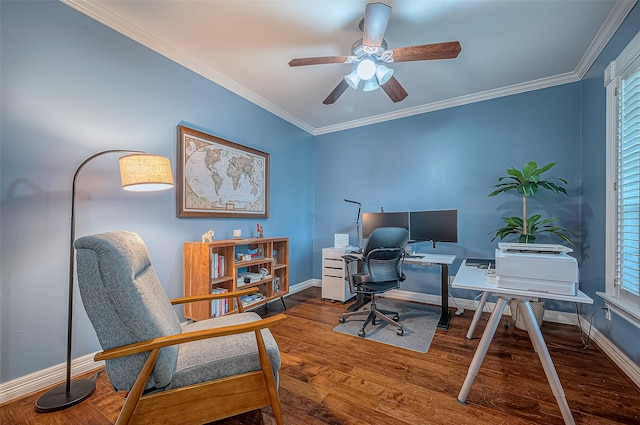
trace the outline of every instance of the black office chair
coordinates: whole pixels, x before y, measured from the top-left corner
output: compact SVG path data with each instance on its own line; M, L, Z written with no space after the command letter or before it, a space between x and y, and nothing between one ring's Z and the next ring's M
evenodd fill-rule
M351 270L350 263L358 262L357 273L349 273L348 277L351 293L369 295L371 299L371 309L345 313L340 317L339 322L344 323L347 317L367 315L362 327L358 332L358 336L365 337L365 327L370 323L376 325L376 318L398 327L397 333L400 337L405 333L402 326L399 322L399 313L378 309L376 303L376 296L399 287L399 283L406 279L403 269L405 250L409 237L409 233L407 229L396 227L382 227L374 230L371 234L362 256L358 256L350 254L342 257L345 261L347 270Z

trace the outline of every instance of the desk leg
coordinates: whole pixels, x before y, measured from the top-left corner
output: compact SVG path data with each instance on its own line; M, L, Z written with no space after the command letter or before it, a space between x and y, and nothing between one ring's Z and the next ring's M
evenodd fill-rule
M461 404L466 404L466 400L471 387L485 356L502 316L504 310L507 304L508 300L500 297L497 302L494 310L491 315L475 353L471 363L469 367L467 375L458 396L457 401Z
M486 290L482 295L479 302L478 306L475 312L470 326L467 333L466 338L470 340L472 337L473 333L482 313L485 304L489 294Z
M528 300L521 300L517 300L521 312L523 312L522 317L529 334L530 338L535 349L538 354L547 378L557 402L566 425L575 425L574 419L568 405L558 376L549 353L541 332L530 304Z
M447 329L449 325L451 314L448 307L448 279L449 281L448 264L441 264L441 316L437 328Z

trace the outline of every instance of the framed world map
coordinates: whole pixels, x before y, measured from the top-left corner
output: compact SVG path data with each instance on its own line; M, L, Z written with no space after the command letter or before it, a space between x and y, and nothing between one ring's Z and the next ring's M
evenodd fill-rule
M179 125L177 173L177 217L242 217L265 218L269 216L269 154L190 128Z

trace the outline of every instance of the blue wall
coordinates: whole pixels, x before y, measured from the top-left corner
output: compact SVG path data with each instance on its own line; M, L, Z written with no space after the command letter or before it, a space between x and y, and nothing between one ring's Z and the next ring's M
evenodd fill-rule
M534 158L541 165L555 160L559 164L548 174L568 179L569 198L542 192L530 201L530 210L560 217L562 225L578 233L576 252L581 264L581 287L601 305L594 292L604 290L604 91L601 72L640 28L640 9L636 6L584 81L321 136L315 138L258 107L60 3L56 2L0 2L0 84L2 88L0 138L0 383L64 362L70 189L73 172L85 158L103 149L123 148L143 150L168 155L175 167L176 127L181 122L271 154L271 218L262 221L267 234L291 237L291 280L293 284L320 277L320 250L333 244L333 233L350 233L354 244L357 206L343 202L343 197L361 201L364 211L388 210L459 209L459 244L417 245L419 251L454 254L460 258L492 256L496 243L488 233L502 225L501 217L519 212L520 200L514 193L485 200L489 188L510 164L517 167ZM202 233L214 226L218 238L228 238L236 227L249 235L257 221L245 219L176 219L174 191L135 195L119 189L116 156L105 156L91 163L83 172L79 186L77 235L124 228L138 232L149 245L151 257L170 297L182 295L182 242L199 239ZM596 326L638 364L640 352L639 331L616 317L610 323L596 319ZM75 305L73 358L99 350L95 335L79 303ZM410 270L406 289L439 294L437 275ZM558 302L549 308L570 311L573 307Z
M190 123L223 138L270 153L271 163L271 218L262 220L266 234L291 238L291 283L298 283L311 278L312 207L312 137L305 132L59 2L2 2L1 6L1 81L2 92L0 229L1 233L0 383L65 362L70 198L72 175L83 160L100 150L121 148L141 150L170 156L175 169L177 124ZM116 154L97 158L84 169L78 183L77 236L122 228L138 232L149 245L151 258L170 298L182 295L182 243L199 239L212 226L218 239L231 238L233 229L241 229L248 236L258 220L244 219L177 219L175 213L175 192L129 193L120 189ZM97 341L79 300L75 298L73 358L100 350Z
M356 243L355 221L358 207L344 202L343 198L355 199L363 204L363 211L388 211L458 209L459 244L438 243L434 250L429 242L415 246L418 251L456 255L458 259L452 268L453 275L464 257L493 257L497 243L489 233L503 225L502 217L521 214L521 198L514 192L487 199L488 187L496 183L510 165L520 168L529 160L536 160L540 166L555 161L559 162L547 175L568 179L569 198L542 191L528 202L528 213L541 212L547 217L560 216L562 226L579 234L580 156L580 86L575 83L425 114L318 137L314 147L315 189L315 226L314 256L319 256L323 247L333 246L333 233L350 233L352 245ZM403 285L403 289L441 294L436 269L432 276L419 273ZM314 261L314 276L319 277L321 264Z
M585 309L585 313L590 315L593 310L604 306L603 300L594 293L598 291L605 292L605 237L606 203L605 196L606 166L605 162L606 134L606 91L604 85L604 70L621 52L640 30L640 7L636 5L581 82L582 101L581 106L582 111L581 128L582 150L581 172L582 180L582 225L585 236L583 243L583 259L580 272L581 277L580 288L594 299L594 305ZM639 366L640 364L640 330L628 322L613 314L611 321L607 321L602 313L593 315L594 326Z

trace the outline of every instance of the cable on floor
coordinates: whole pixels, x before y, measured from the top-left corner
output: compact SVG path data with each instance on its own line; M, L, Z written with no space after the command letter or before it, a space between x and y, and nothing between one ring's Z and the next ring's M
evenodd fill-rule
M584 334L581 323L579 311L579 307L577 302L575 302L576 312L578 320L578 324L580 335L581 341L583 345L583 349L589 348L591 328L592 330L593 325L592 325L594 314L600 310L607 310L607 307L600 307L593 311L590 317L589 324L589 330L587 334L587 338L586 343L583 336Z

